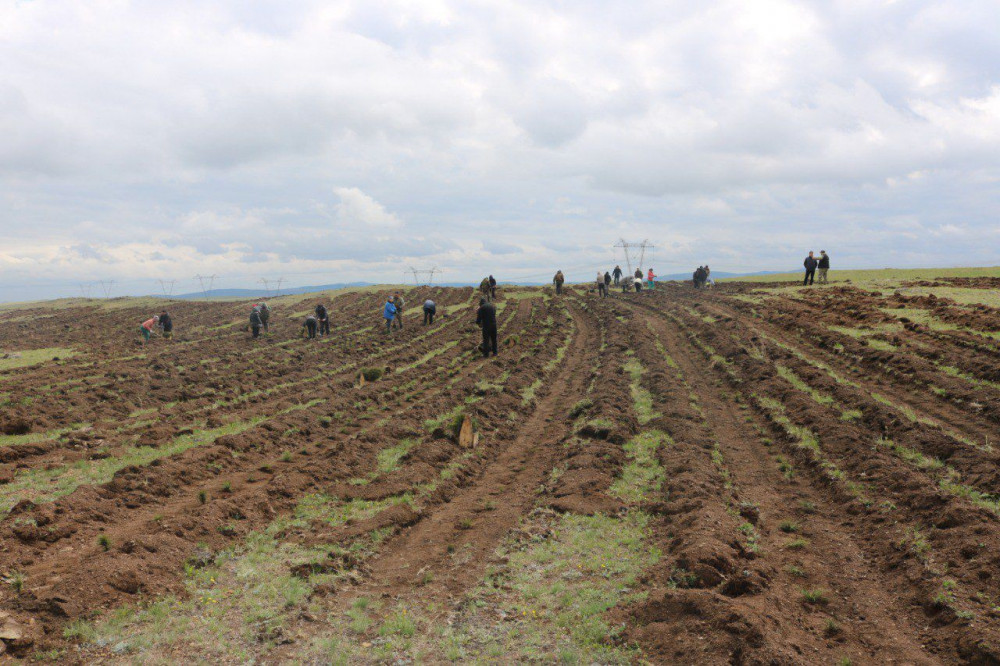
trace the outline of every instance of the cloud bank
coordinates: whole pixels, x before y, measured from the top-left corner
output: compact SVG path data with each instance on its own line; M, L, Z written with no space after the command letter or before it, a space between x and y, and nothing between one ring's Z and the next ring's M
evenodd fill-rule
M0 300L76 293L76 282L115 279L122 294L151 292L158 277L191 284L195 274L219 274L221 286L240 286L278 275L300 284L347 280L401 280L407 267L443 267L448 280L545 277L558 268L584 279L616 259L611 246L620 237L655 241L654 265L661 275L707 262L718 270L794 269L806 250L825 247L839 266L996 265L1000 130L1000 19L993 3L809 1L527 2L153 3L49 1L4 4L0 11L0 273Z

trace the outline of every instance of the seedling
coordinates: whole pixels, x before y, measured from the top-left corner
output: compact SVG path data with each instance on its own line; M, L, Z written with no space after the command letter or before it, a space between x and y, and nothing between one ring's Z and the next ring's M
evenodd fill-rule
M222 491L228 493L232 492L232 485L230 481L225 481L222 487Z
M23 589L26 580L26 576L23 572L15 571L8 576L7 580L14 592L20 594Z
M198 500L200 504L205 504L207 501L207 492L203 490L198 492Z
M100 534L98 537L98 545L106 552L110 550L111 544L111 540L109 536L105 534Z
M796 522L785 520L787 521L783 521L779 524L779 528L782 532L789 533L794 533L799 531L799 526Z
M808 539L801 538L791 540L785 543L785 548L794 550L801 549L805 548L809 543Z
M813 590L805 589L802 590L802 597L804 602L816 605L824 604L828 603L827 593L823 588L811 589Z
M280 461L286 463L291 462L292 458L292 455L290 451L286 451L280 456Z

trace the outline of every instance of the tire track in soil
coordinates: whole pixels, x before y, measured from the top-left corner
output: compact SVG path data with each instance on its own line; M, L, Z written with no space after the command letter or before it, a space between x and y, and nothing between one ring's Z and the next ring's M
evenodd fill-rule
M716 382L724 379L706 365L704 355L661 316L651 319L658 338L678 365L691 390L697 394L704 416L704 422L721 452L739 497L756 505L760 516L753 519L766 555L757 567L769 580L757 591L750 587L747 594L730 591L731 603L741 607L746 615L767 619L769 640L778 641L798 652L799 658L832 663L844 654L843 642L848 639L855 650L859 643L867 657L881 663L918 664L940 663L922 649L920 630L909 621L909 613L877 583L880 577L850 533L835 518L839 506L811 484L796 480L790 484L780 473L754 429L746 422L746 413L725 396ZM789 574L777 572L779 567L803 565L811 584L825 586L833 592L830 607L843 627L840 636L823 636L823 622L830 615L812 612L801 603L801 590L806 584L793 583ZM805 533L817 546L805 553L792 555L782 546L792 536L777 529L778 521L802 516L801 501L812 501L818 510L808 516ZM628 302L634 312L646 310Z
M365 581L339 597L336 603L346 608L350 600L360 597L391 597L398 601L418 596L423 607L441 601L441 614L451 612L450 603L480 582L491 554L500 542L536 504L538 489L564 454L558 444L570 433L571 423L565 419L565 410L586 393L599 338L596 323L575 304L568 308L578 327L557 372L548 381L554 388L541 399L514 441L495 458L478 478L413 526L404 530L385 546L381 553L367 563ZM487 513L482 510L487 501L494 502L495 509ZM454 555L448 552L448 546L454 546ZM461 522L471 518L471 525Z

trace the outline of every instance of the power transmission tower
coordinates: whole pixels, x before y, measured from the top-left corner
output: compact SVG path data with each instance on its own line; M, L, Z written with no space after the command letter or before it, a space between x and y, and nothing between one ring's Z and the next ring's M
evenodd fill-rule
M172 297L172 294L176 280L168 280L158 279L162 290L165 297Z
M633 242L629 242L622 238L613 246L616 248L621 248L623 251L629 275L634 274L633 265L635 261L635 268L641 269L645 262L647 250L651 250L656 247L648 240L644 240L640 243Z
M113 287L116 281L114 280L101 280L97 282L99 283L104 293L106 298L110 299L110 294Z
M207 300L209 292L212 290L215 279L219 276L214 274L209 276L203 276L199 274L194 277L199 281L204 296ZM206 287L206 281L208 286Z
M412 273L415 285L425 284L426 285L432 285L433 283L435 273L442 272L436 266L429 269L418 269L411 266L408 272ZM426 279L423 283L420 279L426 275Z
M79 285L81 293L84 298L89 299L91 292L93 284L91 283L80 283Z
M269 299L271 295L270 286L269 288L270 282L267 278L262 278L257 281L263 285L265 292L265 294Z
M281 286L284 281L285 281L283 277L279 277L276 281L276 286L275 293L276 297L281 295Z

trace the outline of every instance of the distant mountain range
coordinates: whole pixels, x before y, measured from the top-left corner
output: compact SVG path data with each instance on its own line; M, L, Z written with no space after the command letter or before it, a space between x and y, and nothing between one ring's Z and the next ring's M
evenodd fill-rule
M279 291L269 295L264 293L259 289L234 288L226 289L213 289L206 292L200 291L177 295L173 298L181 299L214 298L249 299L308 293L354 287L375 286L376 283L364 282L352 282L284 288ZM778 273L783 271L763 271L751 273L735 273L720 271L711 273L713 278L745 277ZM689 272L658 276L659 281L677 281L690 280L692 276ZM548 285L549 281L518 281L501 281L501 285L506 284L520 286L535 286ZM445 282L432 285L439 287L459 287L478 286L478 283L474 284L462 282Z

